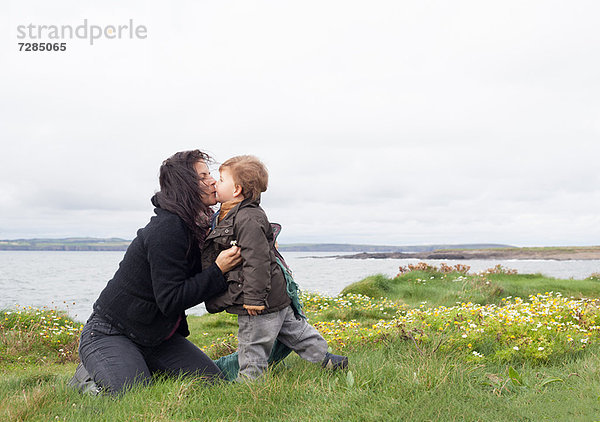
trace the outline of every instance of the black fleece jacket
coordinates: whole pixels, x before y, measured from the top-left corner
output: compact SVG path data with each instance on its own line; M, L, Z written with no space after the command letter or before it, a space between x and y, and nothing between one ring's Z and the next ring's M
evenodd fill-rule
M191 233L181 218L175 214L157 207L155 213L146 227L138 230L137 235L128 248L118 270L101 293L94 305L94 311L106 319L130 339L143 346L154 346L159 344L172 333L177 325L177 332L184 336L190 335L184 311L227 289L227 284L221 271L215 263L202 270L200 249L196 242L190 242Z

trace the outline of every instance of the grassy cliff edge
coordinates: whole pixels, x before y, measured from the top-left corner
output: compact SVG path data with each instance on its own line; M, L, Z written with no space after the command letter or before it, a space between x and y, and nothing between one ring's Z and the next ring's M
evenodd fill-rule
M600 388L600 312L597 299L600 295L600 275L595 274L584 280L559 280L535 274L519 274L499 266L477 274L468 273L468 267L419 264L403 268L397 278L375 275L348 287L336 298L308 293L302 296L311 323L326 337L333 351L350 356L350 372L324 373L319 367L292 356L269 372L263 381L251 384L223 384L207 386L197 379L157 379L151 387L134 390L120 398L80 396L65 386L75 367L78 325L51 310L26 308L4 311L0 325L0 419L5 420L233 420L256 421L289 419L294 420L541 420L596 420L600 414L597 392ZM230 314L190 317L191 339L213 358L235 351L237 323Z

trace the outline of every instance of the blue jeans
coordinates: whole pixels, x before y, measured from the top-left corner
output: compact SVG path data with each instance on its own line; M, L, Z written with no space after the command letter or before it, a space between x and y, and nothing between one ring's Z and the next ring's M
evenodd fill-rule
M161 373L169 375L189 375L198 376L211 381L224 378L220 370L208 356L192 343L177 333L157 346L151 347L140 346L124 335L99 315L93 313L82 330L79 348L80 357L83 364L95 382L103 389L113 394L119 393L136 384L146 385L150 383L152 375L156 373Z

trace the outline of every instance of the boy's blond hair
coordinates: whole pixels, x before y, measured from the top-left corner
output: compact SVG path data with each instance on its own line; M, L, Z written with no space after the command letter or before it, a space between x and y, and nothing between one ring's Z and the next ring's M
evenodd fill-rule
M219 171L226 169L230 171L235 184L241 186L243 198L251 198L255 200L259 198L261 193L267 190L268 182L268 172L266 167L257 157L250 155L243 155L230 158L219 167Z

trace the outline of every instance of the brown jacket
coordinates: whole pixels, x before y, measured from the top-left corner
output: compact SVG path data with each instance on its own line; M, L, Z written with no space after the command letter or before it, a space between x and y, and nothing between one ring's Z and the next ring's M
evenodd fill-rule
M288 306L291 302L287 294L285 278L279 266L276 261L273 249L274 238L272 229L265 213L259 204L261 199L256 200L246 199L231 209L223 220L210 232L205 241L202 253L202 264L203 268L210 266L221 251L230 247L233 240L241 248L242 264L224 275L228 284L228 290L222 294L205 301L206 308L211 314L225 310L229 313L247 315L247 311L243 308L244 304L249 305L266 306L264 313L276 312Z

